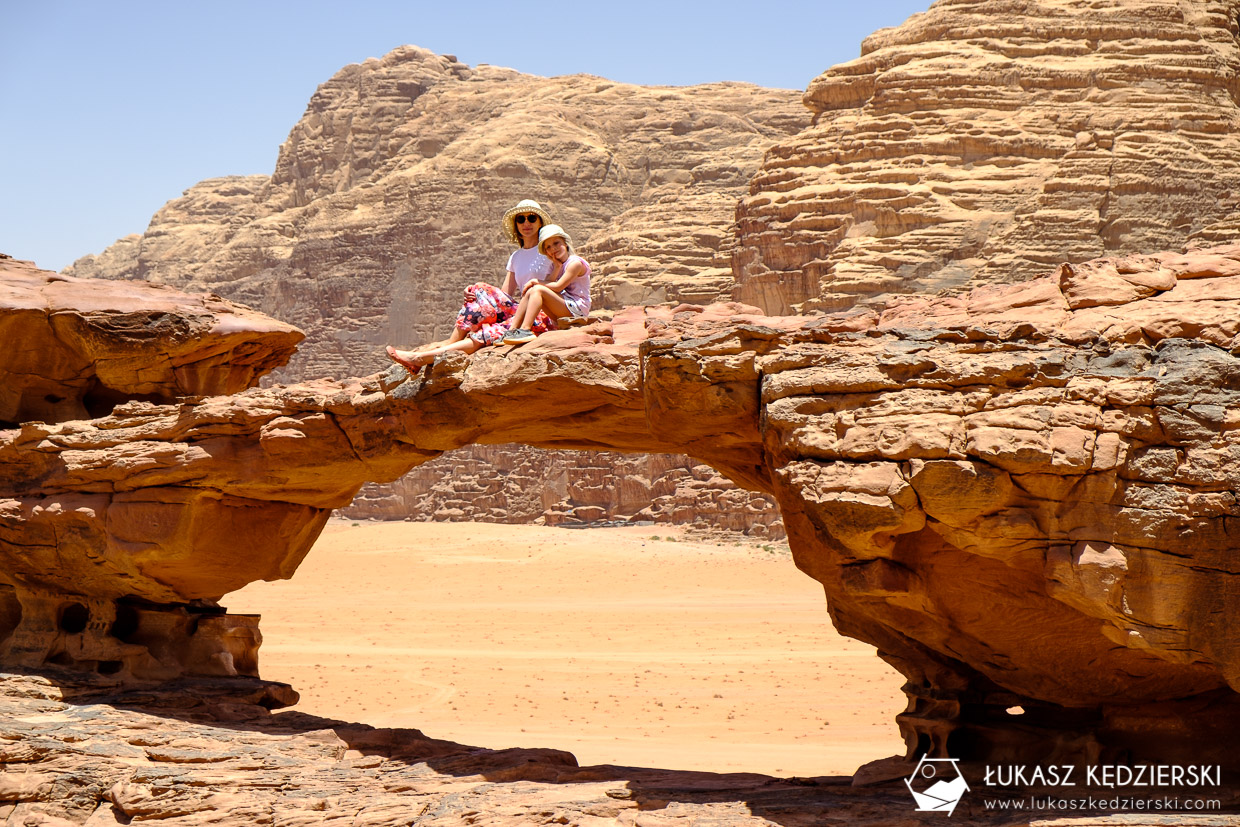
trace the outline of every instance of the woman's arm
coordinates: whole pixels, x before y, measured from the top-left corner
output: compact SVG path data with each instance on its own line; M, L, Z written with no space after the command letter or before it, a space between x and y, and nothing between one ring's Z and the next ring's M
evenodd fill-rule
M509 296L513 296L516 288L516 279L515 274L512 270L508 270L501 287L502 291Z

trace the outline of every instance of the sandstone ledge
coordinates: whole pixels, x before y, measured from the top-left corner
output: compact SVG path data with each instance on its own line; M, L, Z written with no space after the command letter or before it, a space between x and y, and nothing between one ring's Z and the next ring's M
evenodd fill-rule
M135 399L168 403L183 397L236 393L257 383L260 377L287 362L304 336L297 329L213 295L190 296L168 288L138 283L78 279L38 269L31 263L0 256L0 338L6 355L0 366L0 424L33 421L57 422L106 414L119 402Z

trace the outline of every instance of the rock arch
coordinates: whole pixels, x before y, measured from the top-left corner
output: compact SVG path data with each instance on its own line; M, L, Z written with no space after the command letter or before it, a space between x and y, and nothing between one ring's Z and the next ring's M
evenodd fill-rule
M899 719L911 755L1078 761L1135 756L1234 764L1225 724L1240 721L1240 634L1237 630L1240 476L1240 247L1162 254L1069 265L1025 284L826 316L769 318L736 304L622 311L612 322L550 334L521 349L442 359L413 378L398 367L364 379L311 382L166 404L132 401L97 420L25 424L0 438L5 487L0 494L0 568L20 605L20 619L5 645L5 659L36 666L51 659L151 678L175 672L245 674L257 629L218 610L218 599L249 581L291 576L333 508L345 505L366 480L392 480L420 462L470 442L685 453L780 501L797 566L823 584L832 618L840 631L871 643L906 676L909 708ZM88 620L77 632L55 621L67 601L87 607Z

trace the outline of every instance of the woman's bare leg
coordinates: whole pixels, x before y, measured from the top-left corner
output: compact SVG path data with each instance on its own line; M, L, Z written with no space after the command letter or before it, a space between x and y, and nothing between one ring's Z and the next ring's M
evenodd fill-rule
M438 357L448 352L459 351L469 354L480 348L481 344L470 338L463 338L446 344L427 347L419 350L411 351L400 351L390 346L386 350L391 359L409 370L417 370L432 362Z
M406 351L396 351L402 353L409 353L428 350L444 346L455 343L464 339L467 334L454 325L452 332L447 339L429 342L414 350Z

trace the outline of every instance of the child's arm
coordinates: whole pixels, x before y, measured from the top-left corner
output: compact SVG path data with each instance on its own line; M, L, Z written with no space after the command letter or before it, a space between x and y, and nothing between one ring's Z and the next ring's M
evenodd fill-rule
M553 282L548 283L547 286L559 295L569 284L585 273L585 266L581 259L577 258L569 261L560 277Z

